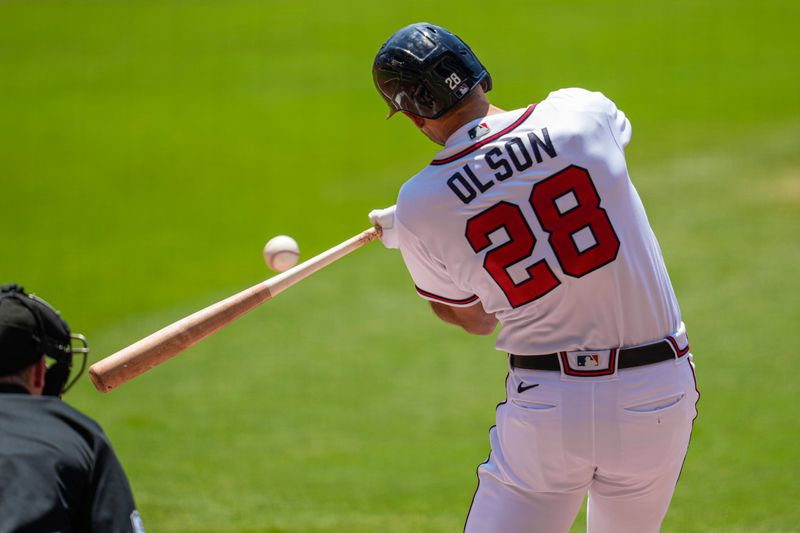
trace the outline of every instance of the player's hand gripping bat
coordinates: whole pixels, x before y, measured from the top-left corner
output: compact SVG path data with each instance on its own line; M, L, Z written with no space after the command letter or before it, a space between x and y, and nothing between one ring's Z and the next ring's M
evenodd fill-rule
M288 270L192 314L150 335L92 365L89 370L90 376L98 391L107 392L175 356L291 286L380 236L381 229L373 227Z

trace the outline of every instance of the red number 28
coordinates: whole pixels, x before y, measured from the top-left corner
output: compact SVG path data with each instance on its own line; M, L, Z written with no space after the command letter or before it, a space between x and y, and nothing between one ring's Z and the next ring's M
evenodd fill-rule
M600 207L600 198L587 170L573 165L537 183L533 188L529 201L542 227L548 234L548 241L564 273L572 277L581 277L615 260L620 244L605 210ZM468 220L466 228L466 237L476 254L492 245L488 235L503 227L508 235L508 241L487 252L484 261L484 267L515 308L540 298L555 288L561 283L545 260L538 261L526 268L527 278L519 283L515 282L508 272L508 268L531 256L537 240L518 205L501 201ZM582 250L575 240L579 235L594 242Z

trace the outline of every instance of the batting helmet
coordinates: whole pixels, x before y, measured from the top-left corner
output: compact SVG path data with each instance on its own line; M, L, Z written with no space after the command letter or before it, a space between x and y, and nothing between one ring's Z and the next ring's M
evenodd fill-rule
M466 43L444 28L429 23L416 23L400 29L383 44L376 56L372 70L376 87L390 107L390 116L400 110L426 118L435 119L440 117L452 108L479 85L487 92L492 89L492 81L490 75Z
M0 376L12 374L38 361L44 355L54 360L46 372L43 395L60 396L70 388L80 376L85 368L88 351L88 343L82 335L72 334L69 327L57 311L42 299L32 294L27 294L22 287L15 284L0 285ZM68 385L67 381L72 367L73 354L83 354L83 362L80 370ZM72 347L72 340L80 342L82 347Z

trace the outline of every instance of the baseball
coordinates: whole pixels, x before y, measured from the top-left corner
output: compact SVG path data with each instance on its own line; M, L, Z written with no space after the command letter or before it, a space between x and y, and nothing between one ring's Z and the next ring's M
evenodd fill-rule
M282 272L292 267L297 264L299 256L299 247L297 242L291 237L284 235L279 235L269 240L266 244L263 250L263 256L266 263L269 268L277 272Z

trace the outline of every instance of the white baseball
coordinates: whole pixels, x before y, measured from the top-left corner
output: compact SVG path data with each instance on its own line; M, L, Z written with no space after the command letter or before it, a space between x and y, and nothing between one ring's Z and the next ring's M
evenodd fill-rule
M291 237L284 235L279 235L269 240L266 244L263 250L263 256L266 263L269 268L277 272L282 272L292 267L297 264L299 256L299 247L297 242Z

